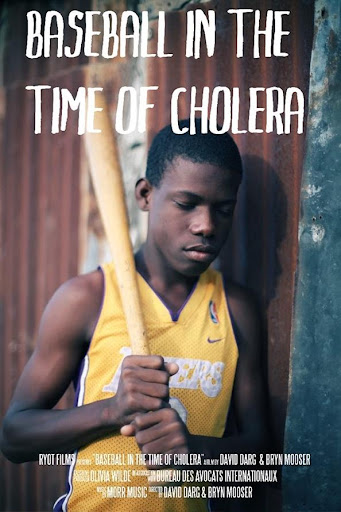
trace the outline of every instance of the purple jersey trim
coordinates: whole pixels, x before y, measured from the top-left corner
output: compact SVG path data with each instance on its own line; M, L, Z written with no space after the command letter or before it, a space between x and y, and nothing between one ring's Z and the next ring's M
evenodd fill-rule
M232 314L229 303L228 294L227 280L223 276L223 285L225 294L225 298L228 312L230 317L233 333L237 344L238 350L240 347L240 343L238 339L238 332L237 325Z
M53 508L53 512L62 512L62 506L65 499L67 495L67 493L58 498L56 502L54 503Z
M78 404L79 398L80 393L82 389L81 376L83 375L85 363L90 349L99 320L103 307L106 289L106 284L105 275L103 270L100 266L96 269L101 271L103 276L104 285L103 290L103 294L100 308L94 331L87 349L86 353L83 358L77 369L76 373L73 379L72 378L75 391L75 395L73 405L75 408ZM63 510L67 509L67 504L69 500L71 487L72 478L74 466L67 471L65 489L66 487L66 493L58 498L53 506L53 512L63 512ZM78 452L77 449L74 453L77 457ZM63 509L64 502L66 507ZM67 502L65 503L66 498Z
M139 274L146 283L148 286L159 299L169 312L172 321L175 322L179 319L181 313L193 294L197 286L199 279L200 278L197 278L192 288L184 302L180 308L176 311L175 312L170 309L163 299L158 293L144 277L141 273L138 272Z
M232 396L227 413L226 417L224 433L222 437L227 437L236 433L237 430L235 414L233 406ZM240 349L240 343L238 340L238 331L236 323L234 319L230 308L228 296L228 292L227 279L222 275L225 300L227 309L230 319L233 332L238 349ZM234 384L233 389L234 391Z
M101 303L98 316L96 321L94 330L86 352L81 362L73 379L73 383L75 391L74 406L76 406L78 400L80 388L80 377L83 371L85 359L89 352L91 345L93 341L95 332L102 312L104 301L106 290L106 284L105 275L103 270L101 266L96 269L101 271L103 276L103 284L104 282L103 293Z

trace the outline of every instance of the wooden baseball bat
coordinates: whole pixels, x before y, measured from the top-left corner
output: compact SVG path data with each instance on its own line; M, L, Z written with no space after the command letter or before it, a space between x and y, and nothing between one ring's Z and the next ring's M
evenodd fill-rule
M86 133L86 147L93 184L105 231L113 259L124 312L125 316L133 354L148 355L149 352L141 307L134 259L131 241L129 233L129 224L122 176L114 133L104 95L96 93L96 107L104 109L96 115L96 129L100 129L102 133Z

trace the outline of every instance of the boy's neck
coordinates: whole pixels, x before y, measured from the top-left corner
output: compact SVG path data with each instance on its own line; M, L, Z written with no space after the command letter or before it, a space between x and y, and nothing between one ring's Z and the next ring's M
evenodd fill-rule
M150 252L144 244L135 255L135 262L137 270L153 289L164 301L171 310L176 311L183 305L193 288L194 284L199 278L195 276L187 277L162 264L162 262Z

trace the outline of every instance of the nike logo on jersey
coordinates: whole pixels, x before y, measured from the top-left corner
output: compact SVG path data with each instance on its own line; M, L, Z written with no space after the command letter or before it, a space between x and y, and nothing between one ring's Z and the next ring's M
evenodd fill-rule
M207 341L209 343L215 343L220 341L224 338L214 339L210 339L208 336Z

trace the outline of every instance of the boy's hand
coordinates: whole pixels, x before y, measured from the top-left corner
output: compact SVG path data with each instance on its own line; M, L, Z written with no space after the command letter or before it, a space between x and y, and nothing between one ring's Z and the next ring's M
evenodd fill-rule
M175 410L169 407L137 416L132 424L121 428L122 435L135 435L136 441L143 454L172 454L189 453L189 439L190 435L186 427ZM148 465L149 469L156 469L156 466Z
M168 403L169 393L169 378L178 371L178 367L175 363L166 364L161 356L137 356L133 355L127 357L123 360L121 374L116 395L113 399L115 411L115 416L118 418L117 423L122 426L130 424L138 414L142 414L151 411L156 411L165 407L169 407Z

